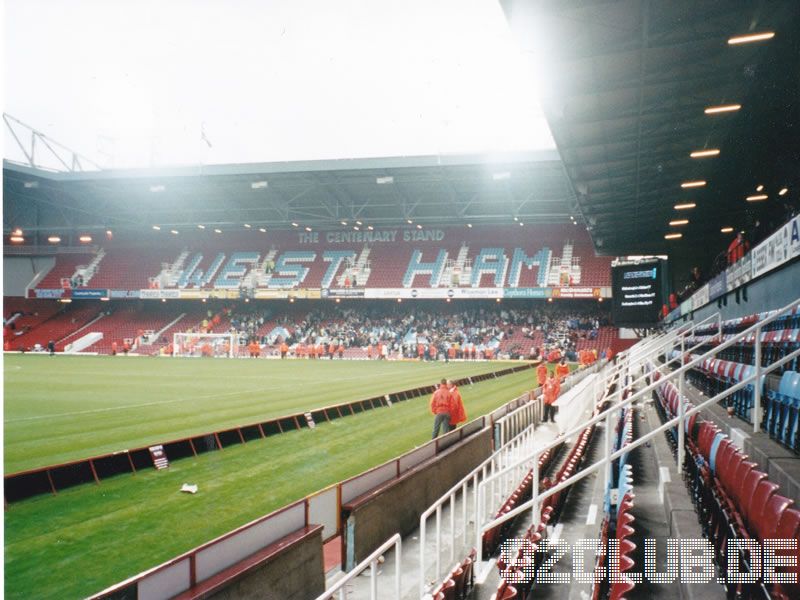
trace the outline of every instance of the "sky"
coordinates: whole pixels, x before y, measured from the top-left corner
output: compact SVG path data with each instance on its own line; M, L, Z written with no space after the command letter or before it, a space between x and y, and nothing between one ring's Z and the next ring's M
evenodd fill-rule
M516 45L497 0L72 0L6 0L4 11L4 111L107 168L286 161L387 156L509 152L555 148L536 96L537 78L528 58ZM4 130L4 157L19 160L23 158L12 137Z

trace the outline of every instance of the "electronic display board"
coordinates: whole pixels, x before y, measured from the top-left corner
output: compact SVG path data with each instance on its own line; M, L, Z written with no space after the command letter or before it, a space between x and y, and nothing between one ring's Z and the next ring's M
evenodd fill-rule
M659 321L660 313L663 302L663 276L664 264L659 260L651 262L612 267L612 318L616 326L643 327L655 325Z

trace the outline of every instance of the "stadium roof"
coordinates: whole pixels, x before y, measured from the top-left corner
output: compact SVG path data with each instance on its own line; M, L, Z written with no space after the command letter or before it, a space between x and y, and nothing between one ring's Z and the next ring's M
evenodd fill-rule
M717 252L726 242L720 226L750 229L775 211L779 190L785 187L796 197L800 183L797 166L800 155L800 89L800 4L795 0L777 0L749 2L722 0L593 0L500 0L510 24L526 51L546 57L550 86L541 102L598 252L612 254ZM774 38L750 43L729 43L735 35L774 32ZM722 104L741 104L740 110L709 115L703 109ZM719 148L718 156L690 159L690 151ZM746 202L761 184L768 201ZM708 182L701 188L681 188L681 183L696 180ZM670 231L683 232L682 239L668 241L663 237ZM689 225L669 226L670 220L689 219ZM674 205L693 203L697 207L675 210Z
M555 150L493 156L431 156L122 170L75 172L52 172L4 161L4 231L7 235L14 228L45 234L112 228L133 229L155 225L179 228L201 224L239 228L245 223L270 228L289 228L294 222L313 227L340 227L342 221L351 223L357 219L368 225L397 225L410 220L420 224L471 223L512 223L512 216L531 223L566 222L577 210L574 194Z

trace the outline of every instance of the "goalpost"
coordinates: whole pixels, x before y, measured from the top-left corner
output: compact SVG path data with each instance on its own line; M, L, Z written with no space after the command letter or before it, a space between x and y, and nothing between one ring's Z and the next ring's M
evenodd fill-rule
M234 358L238 353L238 335L233 333L175 333L173 339L173 357L221 357Z

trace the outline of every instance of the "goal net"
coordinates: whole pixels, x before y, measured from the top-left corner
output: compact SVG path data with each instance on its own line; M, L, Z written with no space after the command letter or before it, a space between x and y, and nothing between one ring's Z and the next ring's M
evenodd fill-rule
M232 358L238 354L238 335L230 333L211 334L207 333L175 333L173 340L173 356L188 357L225 357Z

